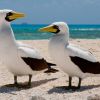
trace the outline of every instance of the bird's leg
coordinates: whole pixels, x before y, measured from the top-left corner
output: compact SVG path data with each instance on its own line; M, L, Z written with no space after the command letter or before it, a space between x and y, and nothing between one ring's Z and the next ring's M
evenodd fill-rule
M66 90L68 90L72 89L72 83L71 85L72 81L72 77L69 76L69 85L67 86L62 86L60 87ZM59 88L59 87L58 86L58 88Z
M14 84L17 85L18 85L17 80L17 76L14 76Z
M77 89L79 89L81 85L81 80L83 79L79 78L79 81Z
M71 82L72 84L72 77L69 76L69 84L68 88L71 89L72 85Z
M74 90L74 91L78 89L80 89L81 84L81 80L83 79L79 78L79 82L77 87L73 87L72 90Z
M28 86L31 86L31 83L32 75L29 75L29 79Z

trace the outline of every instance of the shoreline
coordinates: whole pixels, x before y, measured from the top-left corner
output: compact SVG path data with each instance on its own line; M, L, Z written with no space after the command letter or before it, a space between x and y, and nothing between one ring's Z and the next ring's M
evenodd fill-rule
M91 39L81 38L70 38L70 40L100 40L100 38L95 39ZM49 39L29 39L29 41L36 41L47 40L51 40ZM18 41L24 41L24 40L28 41L28 39L15 39Z

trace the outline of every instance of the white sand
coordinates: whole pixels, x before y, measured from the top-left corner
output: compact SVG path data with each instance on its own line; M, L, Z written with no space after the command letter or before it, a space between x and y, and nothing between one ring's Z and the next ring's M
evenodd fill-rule
M30 100L32 97L33 96L33 98L32 100L35 100L36 97L34 97L35 96L41 96L39 97L37 97L39 100L41 99L39 98L42 97L43 97L41 100L45 99L43 100L87 100L88 97L89 99L88 100L92 99L89 97L91 96L95 97L96 96L100 97L100 78L98 77L91 78L87 78L82 81L82 85L81 89L77 91L65 90L61 88L57 88L55 87L62 86L67 86L68 84L68 78L67 74L63 73L61 70L58 72L54 74L48 75L44 73L41 73L35 76L33 76L32 81L32 88L28 89L19 89L15 87L8 87L10 86L8 85L13 83L13 76L7 69L4 65L0 64L0 100ZM97 58L100 62L100 40L71 40L71 42L81 46L83 48L85 48L91 51ZM48 53L48 41L46 40L41 40L43 41L38 40L36 41L21 41L32 46L33 47L35 47L40 50L42 55L49 61L52 61ZM19 77L18 80L18 82L20 82L24 83L28 81L28 77ZM73 78L73 85L77 85L78 81L78 79L77 78ZM100 100L100 98L98 99L95 100Z

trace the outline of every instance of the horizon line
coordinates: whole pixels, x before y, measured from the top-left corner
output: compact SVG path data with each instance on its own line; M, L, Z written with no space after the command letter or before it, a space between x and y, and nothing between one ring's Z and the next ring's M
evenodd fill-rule
M50 25L50 23L46 24L41 23L43 24L35 23L31 24L33 23L26 23L22 22L24 23L12 23L12 25L16 25L14 24L18 25L22 25L20 24L25 25ZM100 24L67 24L70 25L100 25Z

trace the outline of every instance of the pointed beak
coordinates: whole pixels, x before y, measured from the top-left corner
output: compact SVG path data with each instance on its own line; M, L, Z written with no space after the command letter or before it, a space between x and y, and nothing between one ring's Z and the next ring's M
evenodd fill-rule
M50 26L44 27L39 29L40 32L53 32L53 33L57 32L57 28L56 30L51 24Z
M9 16L10 21L11 20L21 18L25 16L25 14L16 12L14 12L14 14L13 12L11 16Z

